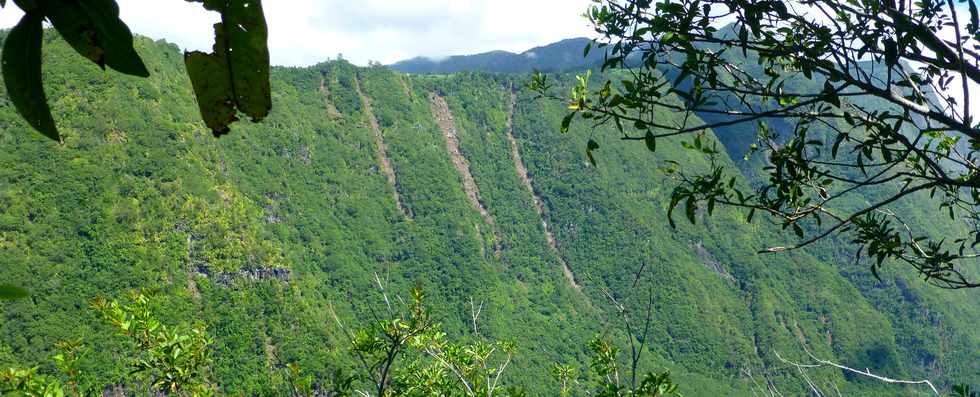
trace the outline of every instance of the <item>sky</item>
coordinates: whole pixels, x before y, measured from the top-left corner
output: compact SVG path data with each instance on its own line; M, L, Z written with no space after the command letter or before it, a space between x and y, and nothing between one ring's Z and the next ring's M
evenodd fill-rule
M496 50L518 52L567 38L589 36L592 31L583 15L591 0L265 0L263 5L270 31L269 44L273 64L291 66L311 65L342 54L345 59L361 66L375 60L386 64L417 56L436 58ZM218 13L206 11L200 4L179 0L118 0L122 18L133 32L157 39L165 39L189 50L209 50L213 39L212 25L219 20ZM0 28L12 27L22 15L17 7L9 5L0 12Z

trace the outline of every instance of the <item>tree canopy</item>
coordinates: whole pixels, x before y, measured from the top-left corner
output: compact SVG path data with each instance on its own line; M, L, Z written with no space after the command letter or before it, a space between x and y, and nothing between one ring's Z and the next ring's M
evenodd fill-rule
M979 251L980 165L975 151L980 147L980 126L970 104L971 85L980 82L980 19L975 1L814 1L733 0L629 1L597 0L586 14L600 36L595 46L607 52L603 69L627 69L629 78L593 86L585 75L567 98L570 112L561 124L564 132L576 117L597 124L615 124L625 140L643 141L653 151L659 139L679 136L686 148L713 158L721 153L703 137L712 129L722 142L753 142L743 147L752 167L763 171L750 188L736 184L731 171L716 163L706 172L690 172L679 164L666 168L678 181L669 209L681 208L693 224L699 208L711 213L717 204L746 208L749 221L758 212L768 214L800 240L789 246L766 248L764 253L799 249L830 237L843 236L858 246L858 255L869 257L874 274L890 258L910 265L932 284L947 288L979 287L972 264ZM889 208L894 202L920 196L948 219L949 232L926 235ZM538 74L530 85L539 92L550 96L547 78ZM682 122L666 122L654 116L664 111L686 114ZM590 139L587 149L590 160L599 143Z

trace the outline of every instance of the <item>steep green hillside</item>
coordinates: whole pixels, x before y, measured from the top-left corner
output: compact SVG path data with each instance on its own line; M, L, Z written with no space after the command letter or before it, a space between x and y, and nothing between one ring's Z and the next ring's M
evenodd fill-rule
M686 395L751 395L756 382L772 381L787 396L803 392L804 386L774 353L802 360L802 343L819 356L897 377L928 375L941 382L980 378L980 341L973 323L980 306L972 292L936 292L913 277L893 277L884 285L873 283L863 266L841 264L836 248L776 256L757 256L757 248L782 243L778 228L764 223L746 224L742 214L722 213L674 231L667 226L666 208L673 183L657 170L667 158L683 158L686 167L707 167L706 160L665 141L654 155L640 145L620 143L611 131L596 131L598 168L589 166L582 149L589 133L559 134L563 105L537 100L521 90L526 76L465 73L437 76L406 76L384 67L359 68L343 62L273 70L274 111L263 124L237 126L233 134L216 140L200 123L177 47L141 39L137 45L153 76L144 80L128 78L77 61L66 45L53 35L46 37L45 82L66 143L58 146L29 130L5 99L0 108L0 280L30 289L31 299L0 303L0 366L46 363L56 341L83 337L92 349L82 368L105 384L125 383L121 344L86 306L97 296L115 297L135 287L159 289L156 299L166 322L203 322L216 340L214 378L223 392L265 395L285 391L278 360L297 363L326 387L337 369L352 369L353 363L333 311L348 328L367 323L385 306L378 282L393 299L419 282L427 291L434 311L455 337L473 335L470 303L483 306L476 333L517 343L520 354L509 379L538 395L554 395L549 368L555 361L587 366L586 341L598 333L623 341L623 328L603 293L604 288L639 314L651 295L653 325L643 369L671 368ZM819 376L836 381L850 395L914 394L918 389L886 386L824 370ZM571 76L556 76L562 84L571 84Z

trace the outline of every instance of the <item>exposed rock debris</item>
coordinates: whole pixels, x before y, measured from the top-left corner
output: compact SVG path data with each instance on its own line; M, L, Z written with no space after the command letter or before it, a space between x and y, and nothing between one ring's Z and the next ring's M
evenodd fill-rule
M698 241L692 245L694 251L701 259L705 267L715 272L719 276L729 281L736 282L736 279L727 270L723 264L713 257L709 251L704 247L702 242Z
M571 270L559 249L556 240L551 232L547 219L547 212L542 200L535 191L533 187L532 180L520 154L518 144L513 134L513 116L516 108L517 100L516 93L512 89L510 107L507 119L507 137L510 143L511 147L513 161L518 174L524 185L531 195L534 207L540 218L544 235L550 247L556 256L564 274L569 283L577 290L581 291L581 287L577 282L574 274Z
M255 268L241 269L236 272L223 272L213 273L205 267L199 266L197 269L197 274L203 277L209 278L222 285L227 286L238 280L252 281L275 280L282 282L290 282L292 274L291 269L283 268Z
M374 114L371 100L361 90L359 79L355 79L355 89L361 101L373 133L377 150L377 156L380 164L392 191L395 203L399 211L410 219L414 218L412 212L403 205L398 189L397 178L388 154L388 149L378 122Z
M452 163L460 175L464 190L470 202L481 215L486 223L490 226L494 239L494 246L495 256L499 259L502 250L499 235L493 217L481 202L479 190L470 170L469 164L461 152L456 125L452 114L444 98L432 92L430 98L432 113L445 138Z

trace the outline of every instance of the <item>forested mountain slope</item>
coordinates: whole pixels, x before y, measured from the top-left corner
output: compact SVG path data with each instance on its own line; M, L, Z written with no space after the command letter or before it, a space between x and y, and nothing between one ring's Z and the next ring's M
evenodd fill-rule
M500 73L529 73L535 70L546 72L561 72L574 71L599 66L603 60L602 51L595 51L583 56L583 49L591 40L584 38L573 38L530 49L518 54L505 51L493 51L479 54L450 56L444 59L437 59L418 57L397 62L389 66L400 72L417 74L450 73L465 71L476 71Z
M125 382L120 343L87 307L96 296L116 297L131 289L154 288L166 322L204 322L216 341L214 378L222 392L269 395L286 389L279 365L295 361L325 388L336 370L353 368L347 342L332 312L348 327L367 324L384 305L378 282L392 295L405 295L418 282L427 292L434 311L454 336L473 335L471 303L484 304L475 333L514 341L520 351L508 381L528 387L533 395L555 395L548 368L556 362L587 366L586 342L597 333L623 342L623 328L602 289L640 313L649 301L654 319L645 369L671 368L685 395L748 395L767 379L789 395L804 392L795 372L778 361L774 353L803 360L802 344L818 356L895 377L929 377L941 383L980 378L980 336L975 326L980 307L975 291L939 292L910 275L885 272L882 284L872 279L863 265L839 260L844 251L833 247L781 255L756 255L758 248L784 243L778 226L744 222L744 214L719 213L698 225L669 229L665 213L673 183L657 169L678 158L688 167L707 167L707 160L666 141L652 154L640 145L619 142L612 131L596 131L598 167L589 166L583 150L588 133L559 134L564 105L535 99L522 88L528 76L469 73L409 77L382 66L359 68L339 60L306 68L273 69L274 111L263 124L239 124L231 135L216 140L199 122L179 51L174 45L142 39L136 44L152 75L144 80L104 72L78 58L52 33L45 38L45 84L66 143L57 145L29 130L6 99L0 105L0 280L30 289L32 298L0 303L0 366L46 363L56 341L83 338L92 348L83 368L106 384ZM847 395L914 395L921 390L870 382L827 370L817 374L837 381ZM572 76L556 76L560 84L572 84Z

